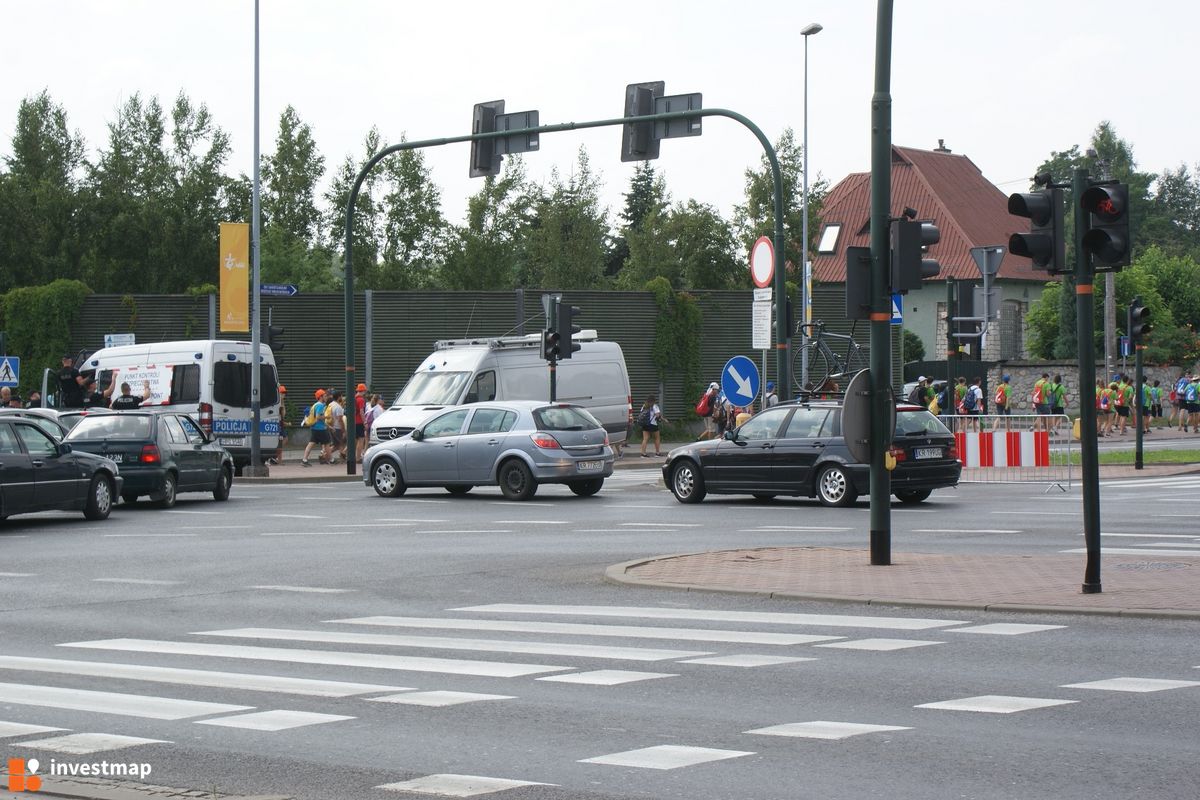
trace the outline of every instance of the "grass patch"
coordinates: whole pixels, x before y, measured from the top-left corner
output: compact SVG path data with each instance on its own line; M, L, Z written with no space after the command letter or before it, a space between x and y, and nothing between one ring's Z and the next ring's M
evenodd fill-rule
M1143 453L1143 464L1184 464L1200 462L1200 450L1194 449L1164 450L1155 450L1145 449ZM1135 461L1135 454L1133 449L1127 450L1103 451L1099 453L1098 464L1103 465L1133 465ZM1077 465L1081 463L1081 455L1078 450L1073 450L1070 454L1071 463Z

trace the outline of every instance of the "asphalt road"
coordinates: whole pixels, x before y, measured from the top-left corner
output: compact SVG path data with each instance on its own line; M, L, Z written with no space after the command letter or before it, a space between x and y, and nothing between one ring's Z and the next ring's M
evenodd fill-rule
M868 508L825 509L814 501L718 498L683 507L646 471L622 471L593 499L548 486L529 503L508 503L492 488L454 499L441 490L413 491L396 500L380 499L360 484L237 485L228 504L184 495L174 511L122 506L103 524L64 514L10 519L0 530L0 745L8 756L69 763L106 760L152 764L151 783L196 789L323 798L421 797L376 787L415 780L449 792L430 775L451 774L554 784L511 788L481 797L528 798L1086 798L1192 798L1196 797L1200 646L1195 622L870 608L620 587L602 582L605 566L643 556L728 547L804 544L867 547ZM893 548L929 552L1057 553L1081 548L1079 493L1026 485L962 485L916 507L893 506ZM1200 476L1109 482L1102 491L1105 544L1148 553L1200 553Z

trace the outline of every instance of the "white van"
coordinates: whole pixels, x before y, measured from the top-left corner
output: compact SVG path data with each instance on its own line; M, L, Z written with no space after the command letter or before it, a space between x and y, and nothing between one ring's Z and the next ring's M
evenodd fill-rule
M204 429L229 451L238 470L250 463L251 401L251 342L219 340L194 340L128 345L101 349L86 359L79 371L95 371L99 388L103 390L115 383L114 397L118 394L120 383L128 382L135 396L141 396L145 380L150 382L151 396L143 405L176 409L193 415ZM279 443L281 407L278 391L278 382L273 353L268 346L260 343L260 451L264 456L273 454Z
M436 411L451 406L482 401L549 400L549 367L542 355L540 333L525 336L436 341L434 352L422 362L392 404L374 422L369 440L373 443L406 435ZM556 362L556 400L583 406L603 425L613 445L624 443L632 411L629 379L621 347L615 342L597 340L596 330L584 330L572 338L582 346L571 358Z

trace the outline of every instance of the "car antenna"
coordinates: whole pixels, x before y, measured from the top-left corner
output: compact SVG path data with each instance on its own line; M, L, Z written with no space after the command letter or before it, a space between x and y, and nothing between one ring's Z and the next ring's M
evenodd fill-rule
M478 301L474 301L472 305L471 312L468 318L465 331L464 330L463 338L467 338L469 335L469 331L470 325L473 319L474 312L477 305Z

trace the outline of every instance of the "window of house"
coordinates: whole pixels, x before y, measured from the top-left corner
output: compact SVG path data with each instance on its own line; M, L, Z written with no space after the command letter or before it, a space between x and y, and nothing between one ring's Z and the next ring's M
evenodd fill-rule
M827 254L834 253L836 249L841 227L841 223L830 223L825 225L818 243L817 252L821 254Z

